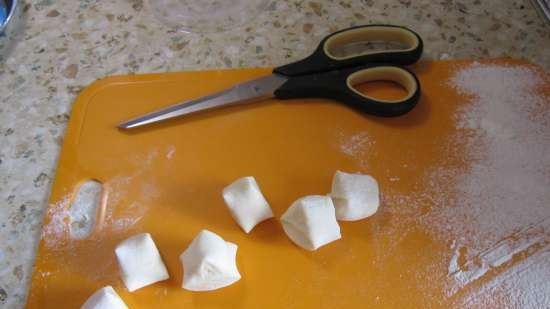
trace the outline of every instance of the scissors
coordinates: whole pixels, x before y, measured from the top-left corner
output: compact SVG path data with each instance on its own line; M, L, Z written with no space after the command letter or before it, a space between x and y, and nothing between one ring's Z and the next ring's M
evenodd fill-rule
M421 90L419 82L415 74L402 66L417 62L423 52L423 42L419 35L408 28L392 25L363 25L340 30L325 37L311 55L302 60L275 68L272 74L242 83L220 92L177 104L130 120L119 125L120 129L128 129L215 108L253 102L275 97L282 100L304 98L327 98L343 103L359 111L376 116L391 117L405 114L415 106L419 99ZM404 97L397 100L389 100L373 98L357 90L356 86L371 81L391 81L403 87L407 93ZM344 55L338 51L346 47L365 43L366 42L398 43L400 48L385 49L381 51L366 50L350 55Z

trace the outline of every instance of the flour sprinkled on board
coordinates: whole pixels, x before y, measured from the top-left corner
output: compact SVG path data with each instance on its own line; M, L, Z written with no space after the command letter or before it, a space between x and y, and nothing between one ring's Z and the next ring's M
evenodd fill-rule
M169 160L171 160L174 155L176 151L176 147L173 145L171 145L167 147L166 158Z
M101 184L94 181L89 181L79 188L77 192L64 196L56 203L48 207L46 216L49 220L43 229L42 238L47 246L51 248L66 245L69 238L80 239L86 238L95 227L99 199L105 205L105 214L100 220L104 226L111 226L113 231L123 231L131 228L138 224L146 213L151 202L161 194L153 180L141 183L139 193L128 198L128 193L131 186L136 184L138 176L149 173L153 163L158 157L159 152L158 148L154 148L144 154L135 154L127 159L138 167L132 174L115 176ZM131 204L125 208L123 212L118 209L120 203L126 199L131 200ZM172 155L175 150L169 147L168 152L172 151ZM94 185L88 188L88 184Z
M344 135L342 132L339 138L340 140L340 151L350 157L356 159L360 167L366 167L367 163L365 158L367 158L367 152L374 142L370 138L366 131L362 131L349 135Z
M490 280L479 289L475 289L456 302L455 308L494 308L499 307L502 303L502 299L506 299L505 303L510 305L506 308L546 308L550 302L550 293L548 293L550 273L550 251L539 251L528 259L523 260L513 267L504 271L498 276ZM486 295L491 295L494 297L486 297Z
M51 248L56 246L60 239L65 236L64 231L68 232L68 228L70 217L68 208L70 201L70 196L66 195L62 199L56 203L51 205L50 204L47 210L46 216L50 218L50 221L44 225L42 232L42 238L46 246Z
M549 78L525 66L508 66L485 64L474 64L457 71L448 83L459 93L468 97L469 101L456 115L457 132L445 147L452 150L453 144L466 143L466 154L449 154L468 165L466 170L451 166L434 168L426 181L435 184L432 194L436 204L448 206L437 208L428 216L422 219L438 237L453 241L448 269L451 282L447 293L450 298L481 278L491 281L494 286L506 286L532 273L521 269L528 267L539 267L530 261L532 255L550 248L550 98L539 94L538 90ZM437 189L437 184L450 181L456 184L452 192ZM550 293L550 280L545 280L538 287L540 293ZM461 293L471 307L477 301L466 293ZM475 292L481 304L484 295ZM528 303L534 300L522 300Z
M347 138L343 139L340 148L342 152L350 156L360 156L366 149L370 144L370 140L367 132L360 132L354 134Z

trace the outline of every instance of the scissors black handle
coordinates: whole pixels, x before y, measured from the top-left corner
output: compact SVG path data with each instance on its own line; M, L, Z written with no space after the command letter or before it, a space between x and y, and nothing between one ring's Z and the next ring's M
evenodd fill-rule
M408 65L417 62L423 51L423 42L420 36L413 31L405 27L393 25L363 25L340 30L329 35L322 40L315 51L308 57L296 62L281 66L274 69L274 73L280 74L286 76L296 76L324 72L354 66L358 66L370 63L391 63L401 65ZM343 56L335 54L335 50L343 46L358 43L364 43L367 42L378 42L399 43L404 48L372 51L366 50L358 54Z
M273 73L285 76L289 79L279 88L275 92L275 96L280 99L287 99L316 97L334 99L364 112L378 116L389 117L401 115L411 110L419 100L421 91L419 82L414 73L401 66L414 63L420 58L423 48L423 42L419 35L407 28L393 25L368 25L349 28L334 33L323 39L314 53L303 60L276 68ZM406 96L398 100L388 100L376 99L363 94L354 87L359 84L371 81L382 81L393 81L402 86L407 92ZM337 48L354 43L375 42L396 42L400 44L400 48L390 49L379 51L365 51L347 56L340 56L334 52Z
M316 74L291 77L280 87L275 92L275 96L279 99L314 98L326 98L335 100L346 104L353 108L375 116L388 117L398 116L409 112L418 102L421 91L419 82L416 76L406 68L390 65L372 63L373 64ZM398 100L386 100L371 98L354 89L354 85L370 81L380 81L378 80L391 81L400 84L407 92L406 96Z

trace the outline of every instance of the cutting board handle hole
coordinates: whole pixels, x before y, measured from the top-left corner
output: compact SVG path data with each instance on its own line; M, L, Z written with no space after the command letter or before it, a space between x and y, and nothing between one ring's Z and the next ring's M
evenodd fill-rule
M70 225L70 236L74 239L83 239L88 237L94 229L98 220L98 211L103 200L103 184L96 180L87 180L79 185L69 211Z

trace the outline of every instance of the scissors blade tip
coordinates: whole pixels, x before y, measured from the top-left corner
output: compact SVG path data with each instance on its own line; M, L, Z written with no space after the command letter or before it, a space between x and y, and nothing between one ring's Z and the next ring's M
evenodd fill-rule
M127 123L122 123L120 124L119 124L115 127L122 130L130 128Z
M123 130L131 129L142 125L142 123L138 121L132 120L130 121L124 122L117 125L117 128Z

